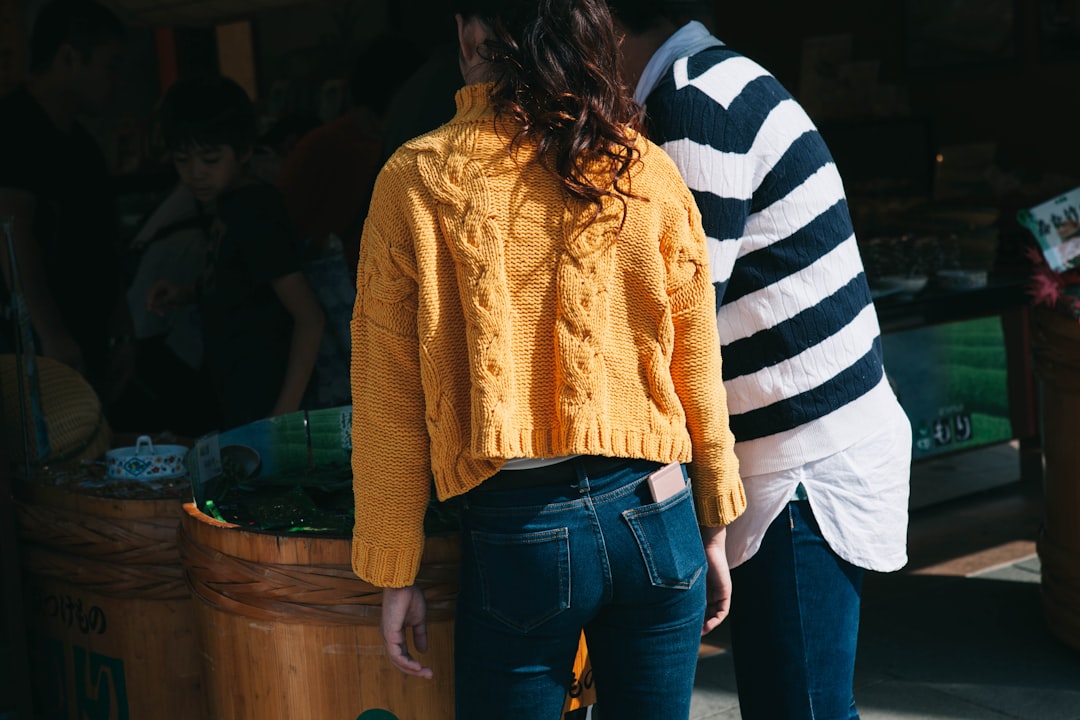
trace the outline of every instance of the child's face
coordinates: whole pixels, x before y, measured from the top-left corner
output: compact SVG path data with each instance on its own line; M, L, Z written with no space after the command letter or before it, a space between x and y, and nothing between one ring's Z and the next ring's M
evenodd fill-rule
M210 203L216 201L222 194L237 184L243 175L245 165L251 154L249 150L243 157L239 157L234 149L227 145L211 145L207 146L190 146L173 152L173 160L181 181L201 203Z

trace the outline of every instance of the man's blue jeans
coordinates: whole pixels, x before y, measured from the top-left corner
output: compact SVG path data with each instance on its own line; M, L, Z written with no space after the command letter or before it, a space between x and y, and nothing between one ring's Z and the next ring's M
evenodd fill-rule
M792 501L770 526L758 552L747 562L732 570L732 607L730 617L734 665L743 720L858 720L852 689L858 630L863 571L836 556L823 538L808 501Z
M557 720L561 713L582 628L586 633L598 702L606 716L623 720L681 720L688 717L705 603L705 559L689 487L661 503L653 503L644 479L659 463L631 459L592 476L587 470L593 458L575 458L561 463L567 482L524 488L499 488L497 482L468 493L463 501L462 580L458 603L455 646L456 706L458 720Z

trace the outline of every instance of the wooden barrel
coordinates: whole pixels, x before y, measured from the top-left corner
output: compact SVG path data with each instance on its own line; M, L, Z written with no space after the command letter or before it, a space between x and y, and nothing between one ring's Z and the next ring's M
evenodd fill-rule
M181 557L195 603L196 626L202 653L209 718L213 720L394 720L451 720L453 716L453 619L458 582L458 535L428 537L417 583L424 589L428 610L429 651L418 657L435 671L433 681L405 676L386 660L379 628L381 590L358 579L351 571L351 541L346 538L274 534L249 531L214 520L187 503L179 537Z
M1053 634L1068 645L1080 650L1080 444L1075 440L1080 424L1080 322L1050 311L1039 310L1034 313L1033 346L1036 372L1042 384L1042 431L1045 467L1044 474L1044 523L1037 545L1041 566L1043 607L1047 624Z
M201 720L205 717L192 602L183 575L175 537L183 506L177 499L130 500L101 497L33 482L16 484L15 491L27 600L25 604L32 662L31 672L38 716L65 720L163 718L178 720Z

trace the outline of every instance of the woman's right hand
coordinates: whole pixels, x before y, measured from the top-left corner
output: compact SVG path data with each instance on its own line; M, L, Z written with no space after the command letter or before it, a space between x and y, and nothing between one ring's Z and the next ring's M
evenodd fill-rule
M728 561L726 554L726 527L700 527L707 563L707 605L701 633L703 636L718 627L729 614L731 599L731 579Z
M148 311L153 312L159 315L164 315L165 311L177 308L190 302L193 292L193 288L179 284L167 279L158 280L148 291L146 298L146 306Z
M423 665L410 655L407 641L406 628L412 628L413 642L417 650L422 653L427 651L426 604L422 591L414 585L402 588L384 588L382 596L382 610L381 631L387 656L391 663L403 673L428 679L433 678L433 670Z

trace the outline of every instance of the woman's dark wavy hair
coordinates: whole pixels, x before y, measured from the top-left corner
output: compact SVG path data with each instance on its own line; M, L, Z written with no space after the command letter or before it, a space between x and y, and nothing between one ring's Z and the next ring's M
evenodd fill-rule
M456 0L454 9L467 19L474 17L484 22L492 33L479 52L491 64L496 76L492 99L497 115L514 117L522 126L511 143L513 148L526 139L536 142L539 160L556 173L571 196L594 203L599 213L602 198L625 193L618 184L637 159L634 136L641 128L642 111L622 85L618 59L618 43L605 0Z

